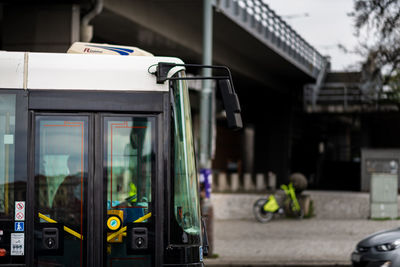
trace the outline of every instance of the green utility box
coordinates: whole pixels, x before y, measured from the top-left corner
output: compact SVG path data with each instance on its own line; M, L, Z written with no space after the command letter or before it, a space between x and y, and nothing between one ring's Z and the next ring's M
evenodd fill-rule
M371 210L371 218L398 218L398 174L378 173L373 173L371 176L371 192L370 196Z

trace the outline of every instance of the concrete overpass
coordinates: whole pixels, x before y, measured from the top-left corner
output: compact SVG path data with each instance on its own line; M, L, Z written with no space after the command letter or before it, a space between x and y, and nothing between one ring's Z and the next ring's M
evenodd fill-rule
M285 180L291 168L293 137L296 131L295 126L297 111L302 110L302 87L308 83L317 83L322 80L329 66L323 56L298 34L261 0L214 0L213 60L215 64L227 65L232 69L236 88L242 105L244 121L246 128L244 132L233 134L225 134L223 124L219 125L218 134L224 138L217 140L217 152L214 167L218 169L226 168L230 161L235 162L239 171L246 172L263 172L272 171L278 174L278 179ZM102 42L138 46L157 55L177 56L190 63L201 63L202 47L202 0L105 0L102 10L90 23L94 26L93 42ZM65 52L72 42L79 40L80 26L83 17L95 4L96 0L66 0L55 3L51 1L36 1L33 5L30 0L14 1L1 0L1 12L2 37L1 49L10 51L15 50ZM196 113L196 102L194 108Z
M260 0L244 1L224 0L215 2L213 57L217 63L222 63L229 66L237 72L263 84L275 87L281 87L283 81L287 81L286 77L291 77L291 81L295 83L315 80L324 65L324 58L266 5ZM105 10L93 20L95 39L107 41L117 41L130 44L139 44L158 54L177 55L191 61L199 61L202 53L202 0L149 1L139 0L135 1L123 0L105 1ZM251 8L248 3L254 3Z

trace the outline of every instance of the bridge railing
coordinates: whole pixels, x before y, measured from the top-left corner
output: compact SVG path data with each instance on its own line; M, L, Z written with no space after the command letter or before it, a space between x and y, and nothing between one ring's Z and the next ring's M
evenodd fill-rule
M311 76L317 78L320 73L324 68L324 65L327 64L327 59L323 56L313 47L307 42L289 25L266 4L261 0L216 0L215 5L218 10L248 31L261 41Z
M311 84L305 85L303 90L304 110L309 113L341 113L380 112L399 112L399 106L386 92L363 92L362 88L363 84L360 82L330 82L328 83L323 83L316 98L314 94L315 85Z

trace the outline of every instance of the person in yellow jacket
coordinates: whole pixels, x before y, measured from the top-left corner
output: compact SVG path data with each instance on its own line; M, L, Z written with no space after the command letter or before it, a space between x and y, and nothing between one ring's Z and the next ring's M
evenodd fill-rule
M125 200L130 204L133 206L137 201L137 189L134 183L132 182L130 182L129 184L130 192L129 190L129 195Z

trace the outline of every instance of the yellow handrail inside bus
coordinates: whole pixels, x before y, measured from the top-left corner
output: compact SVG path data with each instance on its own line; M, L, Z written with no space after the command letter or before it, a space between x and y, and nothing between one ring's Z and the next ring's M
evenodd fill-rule
M120 234L126 231L127 230L127 226L122 227L119 231L118 231L109 235L107 238L107 242L111 241L114 238ZM151 212L138 219L134 221L134 223L138 223L143 221L151 217L152 213Z
M83 235L82 235L77 232L66 226L64 226L64 231L65 231L74 236L82 240L83 240ZM40 218L50 223L56 223L58 222L40 213L38 213Z

